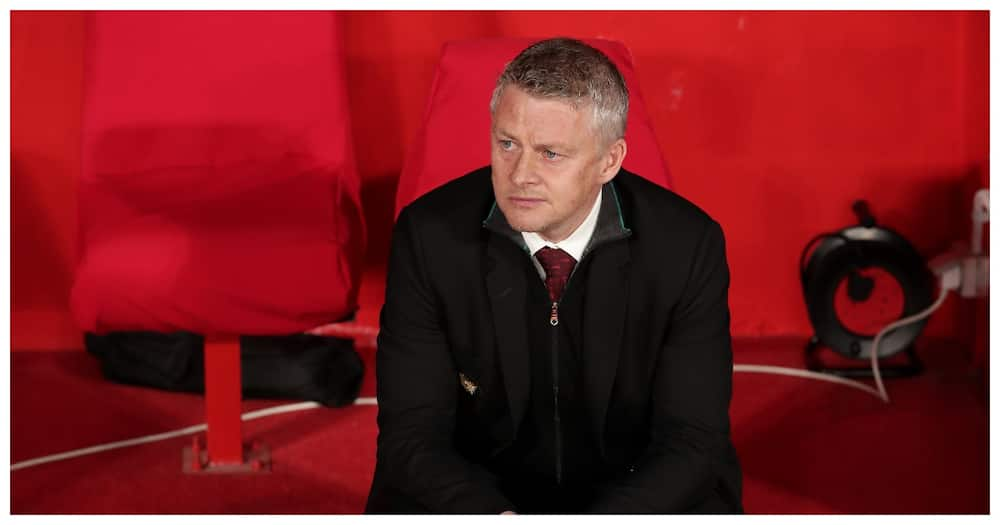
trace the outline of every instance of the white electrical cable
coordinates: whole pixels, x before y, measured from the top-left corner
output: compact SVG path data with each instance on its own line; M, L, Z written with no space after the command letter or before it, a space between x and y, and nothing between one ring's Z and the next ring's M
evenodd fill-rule
M830 374L787 367L764 365L735 364L733 368L734 372L764 373L797 377L826 381L852 387L870 393L888 404L889 398L881 377L878 361L878 347L884 337L892 331L908 324L920 321L934 312L941 306L952 287L942 285L940 294L936 301L929 307L923 311L891 323L880 330L873 341L871 352L871 366L876 387L872 387L862 382Z
M889 399L880 375L877 350L882 339L890 332L902 326L922 320L938 309L946 298L951 287L942 285L939 297L930 307L919 313L899 320L884 327L876 336L873 342L871 352L871 365L877 389L862 382L834 375L787 367L749 364L734 364L733 372L774 374L820 380L852 387L870 393L888 403ZM12 471L48 463L116 449L145 444L197 433L207 429L206 424L200 424L173 431L84 448L15 463L10 467ZM246 413L240 416L242 421L249 421L274 415L316 408L322 406L315 402L305 402L274 407ZM378 405L375 397L363 397L356 400L354 405Z
M149 443L192 434L203 431L207 428L207 424L200 424L178 430L95 446L37 458L16 463L11 466L11 471L14 471L43 464L49 463L126 447Z
M173 431L120 441L84 448L37 458L16 463L11 466L11 471L18 470L39 465L122 448L160 441L201 432L207 430L207 425L203 423ZM248 421L279 414L305 410L320 407L320 403L312 402L303 402L294 404L284 405L245 413L241 415L241 421ZM354 405L377 405L376 397L362 397L355 400Z
M878 360L878 355L877 351L882 339L890 332L906 325L917 322L929 316L941 306L947 297L950 287L942 284L937 300L929 307L923 311L918 313L891 323L878 332L872 344L871 351L871 363L874 379L877 386L878 395L885 403L889 403L889 397L882 380Z
M743 364L735 364L733 368L733 372L743 372L782 375L820 380L843 385L862 390L875 396L880 397L879 391L872 387L864 383L835 375L788 367L765 365Z

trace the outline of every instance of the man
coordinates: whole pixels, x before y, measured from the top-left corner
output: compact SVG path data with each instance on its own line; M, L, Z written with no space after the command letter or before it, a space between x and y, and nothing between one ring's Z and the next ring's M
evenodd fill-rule
M425 195L401 211L394 230L376 362L380 428L375 474L366 510L372 513L700 513L741 512L741 472L728 434L732 363L727 296L729 279L721 227L700 209L676 195L620 168L627 151L624 135L629 97L622 77L608 57L577 40L553 39L530 46L510 63L499 78L492 100L492 163Z

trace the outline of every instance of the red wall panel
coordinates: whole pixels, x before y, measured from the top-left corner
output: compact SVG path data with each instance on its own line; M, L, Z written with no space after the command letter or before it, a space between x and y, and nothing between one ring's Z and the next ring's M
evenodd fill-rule
M800 249L813 234L849 225L851 200L865 197L882 223L900 231L928 258L946 249L953 240L966 237L972 188L986 184L988 162L988 17L986 13L936 12L618 12L348 12L342 17L353 130L369 229L368 264L379 265L386 257L395 185L408 144L420 124L440 46L447 40L487 36L569 36L620 39L632 50L642 91L678 192L709 211L725 227L732 275L731 301L734 335L805 334L810 330L795 271ZM44 312L63 321L75 229L73 178L78 162L80 64L77 60L82 33L78 15L15 13L12 18L15 272L14 321L15 347L79 344L62 329L45 334L29 312ZM928 327L930 334L967 336L968 324L959 321L958 299L950 299ZM59 159L55 169L37 159Z
M443 41L474 36L595 36L623 40L633 52L639 79L678 191L710 212L726 228L733 279L731 297L735 335L803 334L810 331L795 270L800 249L813 234L846 226L852 221L849 205L854 198L867 198L880 221L906 235L928 257L944 250L954 238L966 235L970 198L967 180L986 181L986 15L982 13L784 13L751 12L617 13L466 13L350 13L347 17L349 75L357 79L374 65L379 80L353 90L354 108L384 108L389 115L370 113L373 120L392 119L392 132L355 112L355 130L363 176L376 180L394 176L400 166L397 156L418 126L437 54ZM373 231L369 249L381 260L387 240L376 233L385 230L392 215L369 216ZM953 299L928 327L931 333L951 334L955 328Z
M11 14L11 128L12 216L12 347L16 349L52 349L73 348L81 346L80 336L69 313L69 295L76 258L76 235L77 215L76 182L80 169L80 148L81 126L83 17L78 13L48 13L16 12Z

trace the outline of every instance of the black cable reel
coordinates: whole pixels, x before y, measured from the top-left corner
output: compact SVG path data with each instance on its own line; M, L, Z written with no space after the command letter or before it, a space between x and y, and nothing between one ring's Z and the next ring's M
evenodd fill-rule
M866 366L828 366L819 358L820 349L825 347L848 359L869 361L871 357L872 345L879 330L890 323L920 312L932 304L935 280L925 261L908 241L896 232L877 224L865 201L859 200L851 205L859 224L834 232L821 233L808 242L799 258L800 276L809 318L815 332L805 347L806 366L811 370L849 377L872 377L872 370ZM905 351L907 359L904 364L880 367L883 377L904 377L920 373L923 368L912 345L926 324L927 319L897 328L882 338L877 351L879 360Z

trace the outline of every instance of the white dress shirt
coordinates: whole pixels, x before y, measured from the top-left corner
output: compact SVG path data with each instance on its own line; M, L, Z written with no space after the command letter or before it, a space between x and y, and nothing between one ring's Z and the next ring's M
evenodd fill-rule
M545 271L535 256L536 252L545 246L563 250L579 262L596 228L603 192L599 191L589 214L570 236L558 243L553 243L544 239L535 232L520 232L528 248L535 266L541 278L545 280Z

